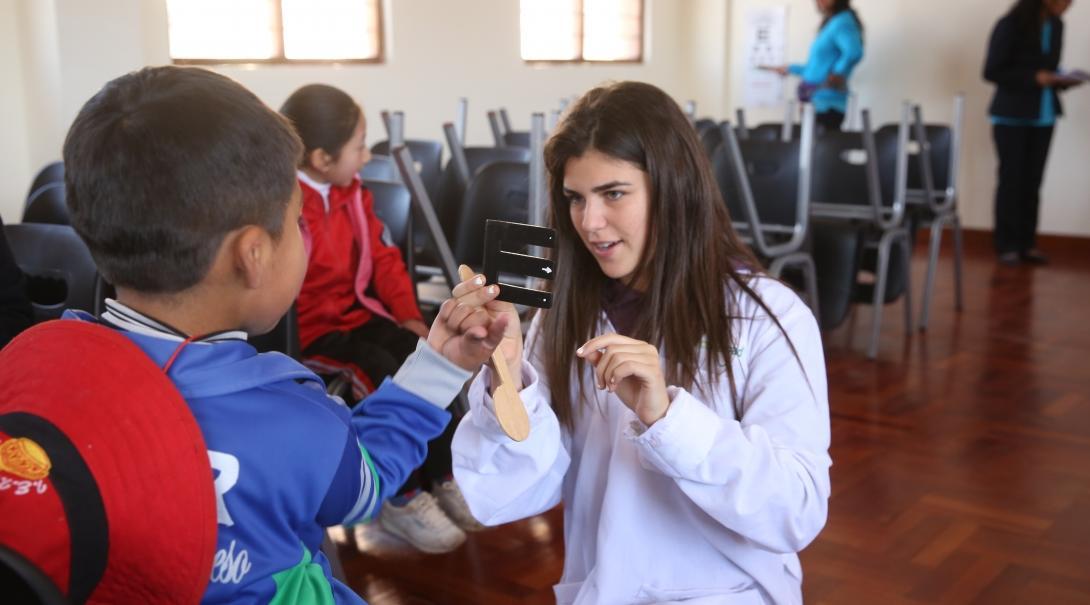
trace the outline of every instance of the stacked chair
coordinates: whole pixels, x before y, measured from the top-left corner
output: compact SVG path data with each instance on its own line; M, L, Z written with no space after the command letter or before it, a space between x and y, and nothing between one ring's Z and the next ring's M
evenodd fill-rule
M909 163L907 189L908 217L913 233L922 227L929 230L928 261L920 308L919 330L926 330L928 321L934 282L944 229L949 227L953 232L954 257L955 310L960 311L963 306L962 267L963 259L962 231L958 208L957 174L959 166L964 97L958 94L954 102L952 125L925 124L920 106L914 105L908 152L913 161Z
M838 323L844 303L870 303L873 307L871 334L867 355L872 359L877 356L883 308L885 304L904 298L905 331L910 333L912 325L910 270L911 241L905 219L907 171L908 106L906 103L898 130L877 137L871 128L869 112L862 112L863 128L861 132L831 132L818 137L814 152L811 216L815 219L815 246L824 309L823 326L830 327ZM859 278L865 274L874 274L873 282ZM822 263L822 256L835 259L834 263ZM851 242L855 242L858 253L851 254ZM841 287L847 281L851 287ZM845 293L851 298L842 300Z
M509 115L506 109L501 109L494 111L488 111L487 115L490 127L496 147L515 147L530 148L530 131L514 131L511 126Z
M392 112L383 111L382 115L388 138L375 144L371 148L372 154L377 157L383 156L390 157L392 149L401 146L407 147L411 154L416 168L421 175L422 181L430 194L434 196L438 190L441 172L443 144L439 141L424 139L405 139L404 134L404 112Z
M809 227L811 168L814 127L814 113L808 105L804 115L800 138L790 141L748 139L739 141L734 128L726 121L719 127L724 143L716 151L712 161L713 169L736 230L763 263L772 277L781 278L786 270L797 270L802 276L804 297L816 316L820 315L816 267L808 247L810 235Z

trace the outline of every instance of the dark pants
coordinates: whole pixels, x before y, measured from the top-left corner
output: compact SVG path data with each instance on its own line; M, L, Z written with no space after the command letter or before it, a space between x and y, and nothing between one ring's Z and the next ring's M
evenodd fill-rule
M1023 252L1036 247L1036 235L1039 213L1039 193L1054 127L1010 126L993 125L993 136L999 160L994 220L994 243L997 253Z
M319 337L302 352L304 357L318 355L353 364L365 373L372 383L377 386L386 378L394 375L405 360L416 348L419 338L416 334L382 317L374 316L370 321L349 332L334 332ZM451 443L458 419L452 419L443 433L428 444L428 454L424 462L406 481L399 491L399 495L409 491L428 487L431 483L443 480L452 473Z
M844 113L836 110L829 110L815 114L815 121L822 131L829 132L837 132L841 130L845 115Z

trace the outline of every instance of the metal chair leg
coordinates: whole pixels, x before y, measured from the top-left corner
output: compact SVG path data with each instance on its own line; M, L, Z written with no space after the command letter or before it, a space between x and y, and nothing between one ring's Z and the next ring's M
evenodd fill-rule
M903 251L903 269L905 273L905 286L903 306L904 310L904 324L906 337L910 337L913 331L912 302L911 269L911 251L912 247L907 230L903 230L899 237Z
M816 267L812 258L808 256L803 261L802 269L807 293L808 303L815 317L820 322L821 317L820 313L817 283Z
M921 302L921 312L919 330L924 332L927 328L935 275L940 251L944 222L941 217L935 217L930 223L930 232L928 262Z
M867 359L876 359L878 351L885 294L892 237L896 232L886 232L882 237L878 246L877 273L873 298L873 310L871 336L867 354Z
M955 275L955 309L960 312L963 308L963 239L960 219L955 212L952 220L953 224Z

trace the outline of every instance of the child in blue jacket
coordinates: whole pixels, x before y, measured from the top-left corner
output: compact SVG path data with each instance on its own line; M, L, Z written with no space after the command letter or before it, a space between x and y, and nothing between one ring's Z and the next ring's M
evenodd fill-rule
M298 362L278 353L257 354L246 335L268 332L288 310L299 291L308 264L300 231L301 197L295 171L303 148L289 123L234 81L201 68L157 67L131 73L110 82L83 106L63 145L68 201L73 225L87 243L103 275L118 289L100 319L79 312L68 315L84 321L97 321L121 331L161 366L187 401L207 444L217 499L217 549L203 603L362 603L361 599L335 580L319 548L325 527L368 519L425 457L428 441L439 435L450 419L445 407L500 341L506 322L446 302L430 331L396 374L352 410L326 395L321 380Z

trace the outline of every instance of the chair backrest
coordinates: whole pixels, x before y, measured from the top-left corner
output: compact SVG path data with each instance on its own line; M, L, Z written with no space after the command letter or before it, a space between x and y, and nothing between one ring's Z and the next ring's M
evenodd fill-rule
M723 138L719 127L708 129L698 130L698 134L702 145L708 158L713 158L717 149L721 147L723 142Z
M505 146L510 147L515 147L528 148L531 146L530 141L530 131L510 131L503 134Z
M871 204L873 187L878 182L872 182L869 172L873 160L867 150L862 132L834 132L823 136L816 142L813 161L812 199L816 202L828 204L865 206Z
M523 223L527 223L529 218L529 165L521 162L498 161L487 164L478 171L466 193L454 247L454 253L456 261L475 267L481 267L483 260L485 222L488 218Z
M755 250L761 256L772 258L796 252L804 245L808 236L810 191L814 116L812 108L808 106L804 111L802 135L793 141L738 140L736 132L728 121L720 126L724 142L713 162L717 180L730 212L743 234L748 231Z
M27 200L40 188L45 185L53 183L63 183L65 171L63 162L58 160L50 163L41 168L34 178L27 194Z
M783 123L763 123L748 130L748 138L751 139L771 141L783 141ZM789 140L797 140L801 135L801 124L792 124L789 133Z
M934 188L939 192L946 189L949 181L950 154L952 150L952 132L949 127L941 125L922 125L929 147L930 167ZM912 191L923 191L925 187L923 171L920 161L922 149L915 128L909 130L909 144L906 150L909 158L907 180L907 188ZM876 142L896 138L899 124L893 123L884 125L875 131Z
M379 181L364 181L364 185L372 194L374 212L386 227L394 243L401 248L404 258L406 251L412 206L410 190L402 183Z
M65 309L80 309L96 315L102 310L103 285L94 262L88 249L71 226L64 225L24 223L4 226L5 234L17 264L27 278L28 292L34 312L35 322L59 318Z
M467 188L463 183L454 159L448 162L443 174L438 195L434 199L434 206L445 235L454 244ZM471 183L485 166L497 162L511 162L529 164L531 153L528 147L467 147L463 149Z
M371 160L362 167L359 173L360 179L364 181L375 181L400 182L400 176L392 156L373 154Z
M709 129L713 129L718 128L718 124L713 118L704 117L695 120L693 124L695 130L697 131L698 135Z
M907 138L910 106L906 103L902 108L901 122L896 132L888 132L879 139L873 133L868 109L861 112L863 127L861 132L828 132L817 139L814 155L814 176L812 190L813 210L815 215L830 218L866 220L883 231L900 226L904 217L907 168Z
M748 139L738 142L742 163L745 168L745 176L753 196L760 224L788 226L795 224L800 182L799 160L800 146L798 141L786 142ZM742 185L733 167L733 156L727 145L723 145L715 163L716 175L733 221L745 220L746 214L742 206Z
M55 182L41 186L27 199L23 214L22 221L26 223L43 223L63 225L70 224L68 209L66 203L64 182Z
M439 141L429 140L410 139L403 142L410 152L414 163L417 167L422 181L430 196L434 198L437 194L441 177L443 144ZM372 154L391 156L389 141L382 141L371 147Z

